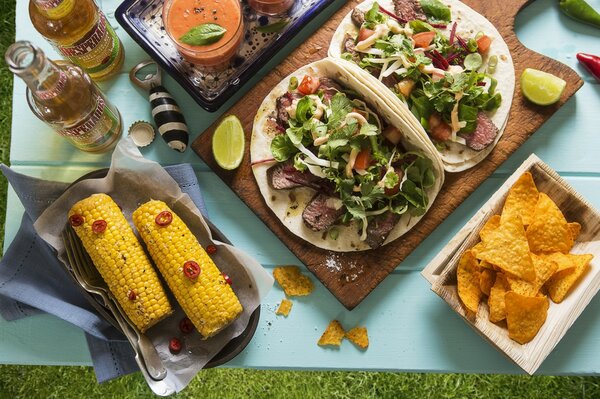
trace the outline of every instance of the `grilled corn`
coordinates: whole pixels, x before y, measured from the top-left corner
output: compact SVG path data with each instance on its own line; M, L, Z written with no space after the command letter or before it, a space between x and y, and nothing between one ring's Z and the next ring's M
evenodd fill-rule
M133 221L146 245L151 256L175 297L196 328L205 339L214 335L226 327L241 314L243 308L234 292L223 275L186 225L164 202L152 200L142 205L133 214Z
M126 314L142 333L170 314L172 309L158 276L151 264L141 245L117 204L107 194L95 194L76 203L69 212L69 221L102 277Z

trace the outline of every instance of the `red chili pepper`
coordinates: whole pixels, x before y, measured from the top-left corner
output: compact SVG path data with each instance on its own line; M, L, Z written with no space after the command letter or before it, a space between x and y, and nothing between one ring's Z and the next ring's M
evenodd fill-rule
M159 226L164 226L168 225L172 222L173 218L172 213L168 211L162 211L156 216L155 221Z
M185 276L190 279L195 279L200 275L201 271L200 266L194 261L188 261L184 263L183 270Z
M228 285L232 285L232 281L230 277L226 274L224 273L222 273L222 275L224 279Z
M217 252L217 247L215 245L211 244L206 247L206 252L211 255Z
M194 326L190 319L188 317L184 317L180 322L179 325L180 331L185 334L188 334L194 330Z
M134 301L137 297L137 296L134 290L129 290L127 296L128 294L128 299L132 301Z
M170 349L171 353L176 354L180 352L182 348L182 344L180 340L177 338L171 338L169 342L169 351Z
M93 232L97 233L101 233L105 231L107 227L107 223L105 220L101 220L101 219L93 222L92 227Z
M80 215L76 214L74 215L72 215L69 219L71 226L76 227L77 227L83 224L84 222L84 217Z
M577 58L589 71L599 82L600 80L600 58L599 56L583 53L578 53Z

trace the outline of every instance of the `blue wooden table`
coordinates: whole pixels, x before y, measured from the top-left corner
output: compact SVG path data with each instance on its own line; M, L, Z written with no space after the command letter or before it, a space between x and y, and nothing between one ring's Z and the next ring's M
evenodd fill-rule
M585 86L442 224L363 302L350 313L319 283L311 296L294 301L294 308L287 319L273 313L284 295L280 287L275 286L262 304L260 325L250 345L227 366L236 367L306 369L344 369L452 372L519 373L519 369L469 328L430 288L419 272L528 155L534 152L555 169L596 206L600 208L600 86L577 62L575 54L581 51L600 55L600 30L578 24L559 13L556 0L537 0L521 13L517 21L517 34L526 46L568 64L584 77ZM159 139L143 151L145 156L165 164L188 162L194 165L204 194L211 219L235 245L252 255L268 269L280 264L300 263L270 231L203 163L190 149L182 155L171 150ZM108 165L110 155L92 155L77 151L34 117L26 105L24 84L16 78L14 89L13 122L10 161L15 170L34 176L69 182L89 171ZM91 365L83 333L78 328L54 317L43 315L12 322L0 321L0 362L22 364ZM600 374L600 297L596 297L538 371L543 374ZM148 57L125 33L122 28L116 29L126 47L126 62L121 74L101 86L121 112L125 127L137 120L152 120L145 94L131 85L127 75L130 68ZM361 351L346 341L339 350L323 349L315 344L330 320L335 318L348 328L360 324L368 327L371 344L367 351ZM179 101L190 125L193 140L221 114L204 112L171 78L164 83ZM331 8L316 19L229 102L220 111L227 109L334 12ZM55 54L30 24L27 11L27 1L18 1L16 39L29 39L51 54ZM10 244L18 228L23 210L13 191L9 188L5 248ZM113 13L118 0L99 0L113 26L117 26ZM600 0L588 0L599 10Z

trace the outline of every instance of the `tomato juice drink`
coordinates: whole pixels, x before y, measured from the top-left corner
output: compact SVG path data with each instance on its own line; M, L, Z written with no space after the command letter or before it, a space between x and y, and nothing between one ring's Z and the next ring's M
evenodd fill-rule
M293 5L296 0L248 0L248 5L258 12L258 13L270 16L275 16L283 14L287 12Z
M166 31L175 44L181 55L190 62L200 66L220 68L226 67L235 55L243 39L244 33L243 17L239 0L166 0L163 10L163 20Z

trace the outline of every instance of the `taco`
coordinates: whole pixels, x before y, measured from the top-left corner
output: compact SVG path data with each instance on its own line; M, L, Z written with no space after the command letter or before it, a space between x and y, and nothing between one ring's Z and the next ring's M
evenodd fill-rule
M340 252L366 250L384 245L396 239L413 227L430 207L443 184L444 174L442 163L434 147L410 130L405 130L396 111L353 75L363 73L358 67L346 61L326 58L301 68L284 79L267 95L260 107L254 121L250 150L253 173L266 203L279 219L292 233L321 248Z
M450 172L458 172L474 166L490 153L502 135L508 117L515 84L514 68L508 47L492 24L482 16L461 2L454 0L370 0L360 4L344 18L333 36L329 50L330 57L347 59L369 73L358 76L363 83L383 96L390 106L402 114L408 125L424 138L431 141L440 153L445 169Z

